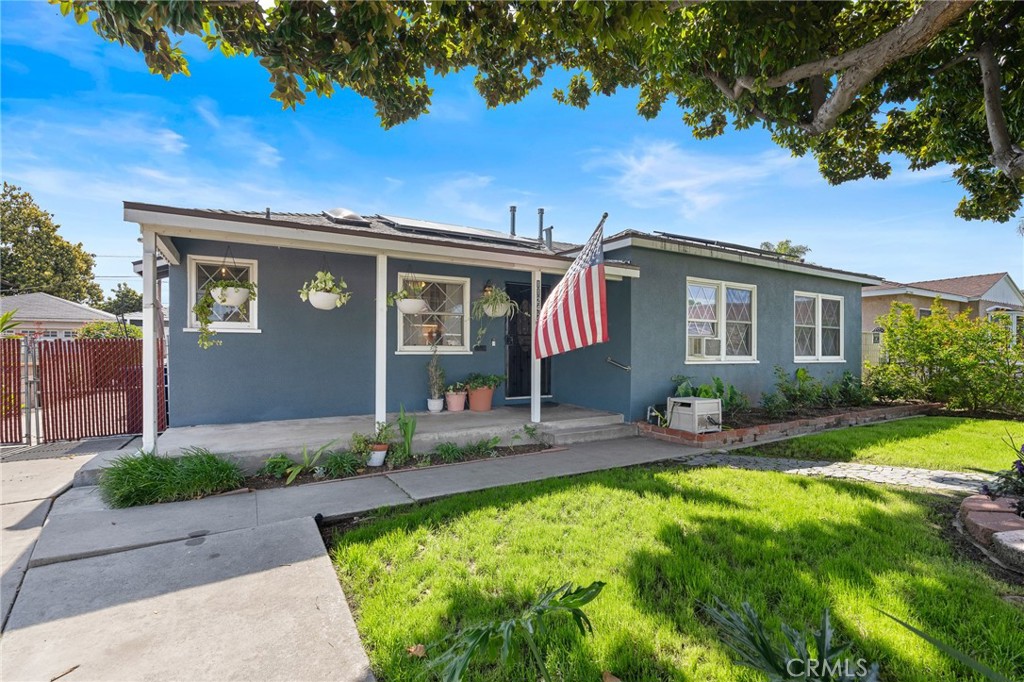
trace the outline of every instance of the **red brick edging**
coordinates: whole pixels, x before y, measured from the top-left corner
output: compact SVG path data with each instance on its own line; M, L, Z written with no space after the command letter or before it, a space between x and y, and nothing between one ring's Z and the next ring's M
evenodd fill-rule
M882 421L925 414L941 406L937 404L919 404L878 408L822 417L759 425L750 427L703 434L695 434L685 431L657 426L641 421L637 423L640 435L669 442L698 447L714 447L732 444L753 443L788 436L802 435L828 429Z

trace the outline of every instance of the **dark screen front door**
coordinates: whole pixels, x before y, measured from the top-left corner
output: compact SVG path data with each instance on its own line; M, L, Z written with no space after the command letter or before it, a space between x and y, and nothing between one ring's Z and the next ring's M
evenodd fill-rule
M507 377L506 396L510 398L530 397L531 387L530 361L531 357L531 323L532 309L530 284L506 282L506 291L512 300L518 302L519 310L506 324L506 361ZM550 396L550 358L541 360L541 395ZM550 286L542 286L542 296L544 300L550 292Z

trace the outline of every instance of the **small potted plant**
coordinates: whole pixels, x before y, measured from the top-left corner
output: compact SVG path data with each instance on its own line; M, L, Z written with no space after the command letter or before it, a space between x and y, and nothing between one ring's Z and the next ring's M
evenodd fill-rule
M383 465L389 447L391 443L395 438L394 426L388 422L377 422L375 432L368 438L370 451L368 466L378 467Z
M467 395L466 387L464 383L460 382L455 382L445 388L445 399L448 411L453 412L460 412L465 410Z
M441 367L436 347L427 366L429 397L427 403L429 412L434 413L440 413L444 407L445 397L445 373L443 367Z
M318 271L312 281L304 283L299 292L301 300L310 302L313 307L322 310L329 310L340 307L348 302L351 296L351 292L346 292L347 285L342 277L336 278L328 271Z
M212 337L217 333L209 327L211 326L214 306L218 304L237 308L250 300L256 301L256 284L250 281L224 280L216 282L212 282L204 288L202 295L192 308L199 325L199 336L198 345L205 349L222 344Z
M466 387L468 391L469 409L476 412L490 411L492 407L493 394L496 387L506 380L504 375L493 375L473 374L466 380Z
M508 294L504 289L487 285L480 297L473 302L471 314L474 318L479 320L486 316L492 318L498 318L513 315L518 311L518 305Z
M417 314L427 311L427 306L426 301L421 297L424 287L423 283L406 281L402 289L396 292L390 292L387 296L387 302L388 306L397 306L400 311L405 314Z

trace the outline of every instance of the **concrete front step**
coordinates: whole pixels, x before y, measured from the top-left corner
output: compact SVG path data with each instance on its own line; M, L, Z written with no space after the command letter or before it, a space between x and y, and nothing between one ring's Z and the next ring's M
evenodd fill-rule
M634 424L617 423L573 428L563 426L552 429L543 429L540 433L542 439L550 445L565 445L609 440L636 436L638 432Z

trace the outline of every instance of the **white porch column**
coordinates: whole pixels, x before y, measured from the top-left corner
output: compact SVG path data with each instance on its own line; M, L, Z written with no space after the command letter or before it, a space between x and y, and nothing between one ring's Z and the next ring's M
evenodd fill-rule
M157 271L156 233L144 229L142 233L143 253L142 265L143 285L143 338L142 379L143 403L142 449L156 453L156 448L158 425L158 372L162 371L162 367L158 367L158 335L161 334L162 320L158 320L159 308L157 301L159 297Z
M387 421L386 399L387 363L387 255L378 254L376 264L375 317L375 406L374 413L376 422L382 422Z
M531 275L531 344L530 393L531 423L541 423L541 361L537 354L536 339L537 322L542 304L541 271L533 271Z

